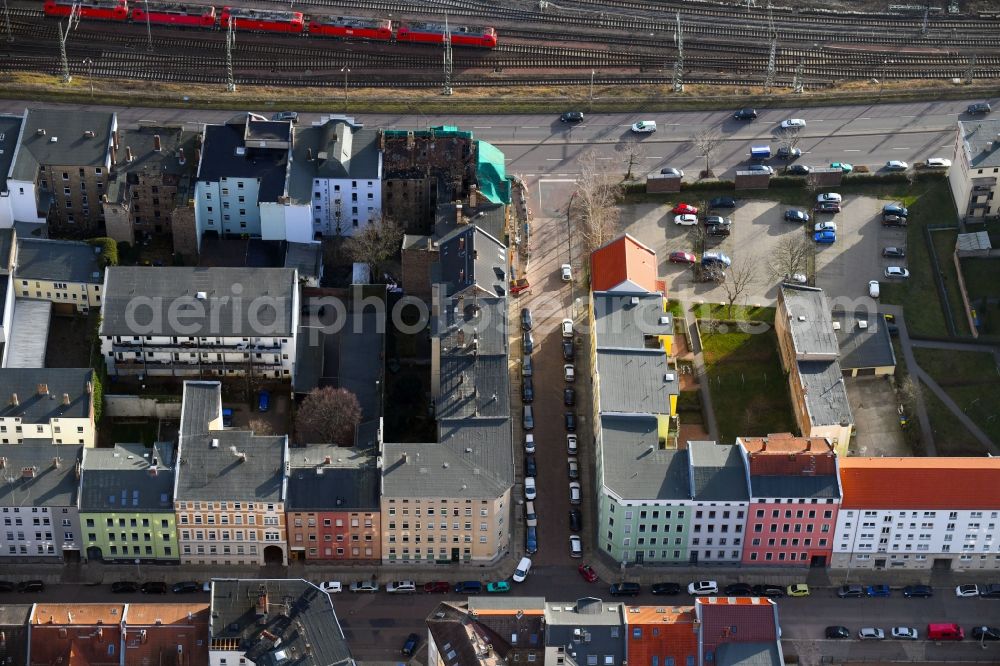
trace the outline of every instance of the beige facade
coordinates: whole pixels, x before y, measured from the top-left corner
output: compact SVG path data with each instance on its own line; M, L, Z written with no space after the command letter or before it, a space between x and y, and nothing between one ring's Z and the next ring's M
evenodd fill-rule
M41 189L52 194L53 201L52 214L50 218L50 231L61 236L91 236L99 230L103 217L103 209L101 203L107 184L108 170L106 166L73 166L43 165L39 173Z
M182 564L237 565L263 565L265 561L265 548L272 546L277 547L282 553L281 563L285 564L286 542L285 511L283 502L196 501L177 501L177 530Z
M40 299L50 301L58 306L57 311L61 309L70 310L81 313L87 313L90 308L100 308L102 283L61 282L61 281L15 278L15 295L20 298ZM99 275L95 280L103 280Z
M1000 171L1000 120L985 119L958 122L952 164L948 174L949 182L957 209L958 218L967 222L984 222L986 218L995 219L1000 215L1000 199L997 195Z

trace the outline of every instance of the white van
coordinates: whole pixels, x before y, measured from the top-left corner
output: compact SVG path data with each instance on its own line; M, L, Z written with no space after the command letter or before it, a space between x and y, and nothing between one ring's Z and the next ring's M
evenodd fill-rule
M527 557L522 557L512 577L512 580L517 583L521 583L525 581L527 576L530 571L532 563L531 559Z

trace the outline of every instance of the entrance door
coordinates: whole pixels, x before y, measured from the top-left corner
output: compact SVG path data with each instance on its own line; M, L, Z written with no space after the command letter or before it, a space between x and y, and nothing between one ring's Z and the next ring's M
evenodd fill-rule
M642 564L644 561L644 551L640 550L636 552L635 557L635 563L638 564Z
M460 558L460 548L452 548L451 553L451 561L455 563L459 562Z
M882 558L884 559L876 559L874 564L876 569L884 569L886 564L886 559Z
M826 556L813 556L811 559L810 566L816 568L825 568L826 566L827 560Z

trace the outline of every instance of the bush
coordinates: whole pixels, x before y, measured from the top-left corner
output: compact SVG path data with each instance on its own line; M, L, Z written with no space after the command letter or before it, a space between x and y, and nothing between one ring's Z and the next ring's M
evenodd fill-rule
M115 240L107 237L100 237L88 240L89 245L101 247L101 257L100 261L102 269L110 266L119 266L119 260L118 244Z
M677 407L677 412L700 412L702 407L701 402L700 391L680 391L678 396Z
M691 183L681 182L681 191L724 190L735 190L735 182L727 180L702 180Z
M807 179L802 177L790 176L775 176L770 179L769 184L770 187L783 188L804 188L807 184Z
M905 183L909 182L908 176L904 173L897 173L869 174L849 174L844 176L843 181L844 185L860 185L886 183Z

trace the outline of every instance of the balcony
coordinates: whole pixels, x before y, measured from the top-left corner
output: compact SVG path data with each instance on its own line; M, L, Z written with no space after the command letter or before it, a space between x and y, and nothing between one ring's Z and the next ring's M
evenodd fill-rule
M133 352L139 349L151 351L162 350L171 352L180 351L190 352L228 350L235 352L264 353L275 353L281 350L281 344L267 345L241 342L237 343L195 342L165 343L156 343L127 341L113 342L112 347L114 351Z

